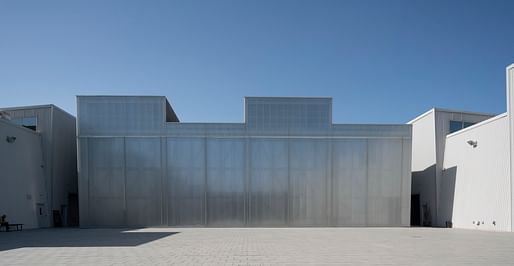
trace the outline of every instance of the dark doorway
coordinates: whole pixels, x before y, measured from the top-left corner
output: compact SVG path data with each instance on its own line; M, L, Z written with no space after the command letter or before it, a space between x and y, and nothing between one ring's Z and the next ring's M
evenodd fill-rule
M418 194L415 194L411 195L411 226L419 226L421 225L420 216L421 216L420 209L420 195Z
M78 195L75 193L69 193L68 195L68 199L67 218L67 226L74 227L79 225L79 220L78 199Z

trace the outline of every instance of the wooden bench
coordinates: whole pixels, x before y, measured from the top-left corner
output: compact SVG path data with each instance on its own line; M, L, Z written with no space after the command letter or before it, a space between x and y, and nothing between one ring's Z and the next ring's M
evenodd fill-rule
M9 224L9 231L22 231L23 229L23 224ZM5 228L6 233L7 231L7 227L2 225L1 227L0 225L0 231L1 229L1 228Z

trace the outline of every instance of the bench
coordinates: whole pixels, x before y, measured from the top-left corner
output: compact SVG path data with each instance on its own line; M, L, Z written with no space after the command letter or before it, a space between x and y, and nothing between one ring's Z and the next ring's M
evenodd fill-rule
M23 229L23 224L9 224L9 231L22 231ZM1 229L1 228L5 228L6 233L7 231L7 227L3 225L1 226L0 227L0 231Z

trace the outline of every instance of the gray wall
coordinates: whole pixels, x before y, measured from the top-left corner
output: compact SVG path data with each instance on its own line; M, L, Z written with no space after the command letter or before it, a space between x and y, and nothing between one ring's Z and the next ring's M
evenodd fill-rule
M37 204L46 204L47 200L45 187L44 170L41 166L43 165L43 160L40 134L7 121L0 119L0 205L0 215L6 214L9 223L23 223L25 228L37 228L41 226L47 226L47 216L45 212L42 216L44 218L39 221ZM13 144L6 141L6 136L17 137Z
M162 126L149 133L134 126L141 122L117 121L117 125L128 125L127 134L121 129L106 130L104 125L96 132L94 118L102 116L102 119L131 119L115 112L94 113L107 107L87 109L91 102L109 104L110 97L91 97L79 96L78 101L79 188L80 192L81 226L121 226L130 225L211 226L215 227L236 226L408 226L410 211L410 185L411 129L409 125L334 125L324 122L331 113L322 110L331 110L331 98L280 98L261 102L267 106L255 108L266 114L273 114L267 110L277 110L293 116L302 116L307 104L314 103L318 118L304 119L285 115L285 121L295 121L280 127L268 126L267 122L278 123L273 119L262 119L247 112L249 124L203 123L165 123L160 113L151 107L152 112L138 115L139 119L157 119ZM163 97L143 98L146 104L164 107ZM115 102L137 103L138 97L113 97ZM250 126L251 117L264 126ZM82 125L87 125L87 130L83 134ZM256 103L247 97L246 103ZM92 112L84 117L84 112Z
M41 136L41 145L42 147L47 197L45 208L48 214L48 221L47 226L53 226L52 210L56 210L60 212L65 225L68 217L67 212L76 208L67 201L70 194L77 194L78 190L77 179L77 171L76 128L75 117L67 113L54 105L43 105L41 106L35 106L8 108L2 109L6 111L10 114L12 119L28 117L37 117L37 130Z

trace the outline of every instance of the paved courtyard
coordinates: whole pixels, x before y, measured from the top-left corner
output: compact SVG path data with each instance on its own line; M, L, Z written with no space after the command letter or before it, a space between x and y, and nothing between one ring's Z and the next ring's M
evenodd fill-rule
M179 265L371 265L471 265L514 265L514 234L452 229L412 228L270 228L266 229L244 228L217 229L211 228L146 228L133 230L109 229L58 229L28 230L20 232L0 233L0 265Z

